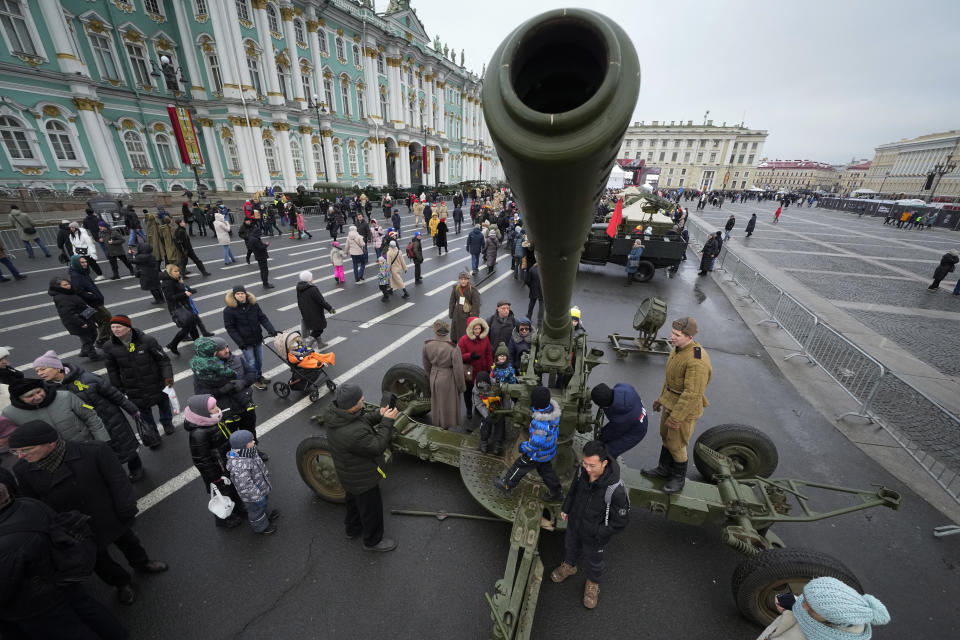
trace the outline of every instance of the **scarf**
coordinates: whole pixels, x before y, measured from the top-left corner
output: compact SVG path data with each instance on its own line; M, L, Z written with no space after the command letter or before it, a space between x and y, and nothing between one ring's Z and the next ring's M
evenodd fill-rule
M34 463L35 467L53 474L58 469L62 462L65 454L65 440L58 438L56 445L50 454Z
M806 609L802 606L803 596L799 595L792 609L793 614L808 640L869 640L872 636L872 629L870 624L863 625L864 629L862 633L857 633L844 630L844 627L830 623L822 623L814 619Z

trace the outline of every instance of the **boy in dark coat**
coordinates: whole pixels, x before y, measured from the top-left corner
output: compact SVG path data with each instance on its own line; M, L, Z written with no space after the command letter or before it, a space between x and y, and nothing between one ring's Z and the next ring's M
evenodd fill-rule
M137 265L136 272L138 278L140 282L140 288L151 293L154 299L151 304L160 304L164 303L161 287L160 277L159 264L153 254L153 247L147 243L141 243L137 245L136 253L132 258L133 263Z
M611 458L616 458L635 446L645 437L648 427L648 418L640 396L630 384L618 383L611 389L608 385L600 383L591 390L591 398L595 404L602 408L608 421L603 427L599 439L606 446L607 452Z
M548 502L558 501L562 497L561 484L554 470L551 462L556 453L561 408L558 403L551 398L549 390L541 385L531 390L530 401L532 416L529 428L529 439L519 444L520 455L504 476L495 478L493 485L503 493L507 493L517 486L526 474L536 468L548 490L543 499Z
M82 507L82 512L92 518L89 522L98 550L94 571L103 581L117 589L118 599L123 604L133 604L136 595L131 585L131 575L112 558L108 549L112 543L120 550L131 567L141 572L152 573L165 572L168 568L166 563L151 560L132 528L138 508L131 484L113 451L105 443L64 441L51 426L42 422L29 422L20 426L10 437L10 448L25 449L14 469L24 496L39 499L58 512Z

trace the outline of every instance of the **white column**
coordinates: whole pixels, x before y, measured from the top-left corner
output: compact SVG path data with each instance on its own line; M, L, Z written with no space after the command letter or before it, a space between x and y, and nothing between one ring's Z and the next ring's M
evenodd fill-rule
M439 97L438 104L438 135L441 137L447 137L446 93L446 86L441 87L440 85L445 85L443 79L435 79L436 84L435 89L435 94Z
M388 89L391 109L391 119L395 127L399 129L403 129L406 118L404 106L404 102L401 90L400 70L399 63L400 57L398 52L395 56L388 56L387 60L388 64Z
M115 155L118 151L113 147L111 134L96 108L95 100L80 98L75 98L74 103L77 107L80 119L93 153L96 164L104 181L104 187L107 191L121 193L128 191L119 163L119 158Z
M375 146L376 160L378 167L378 171L380 178L380 185L388 185L388 175L386 157L385 138L378 138Z
M287 123L279 122L274 124L274 137L277 143L277 150L280 155L281 169L285 189L295 190L297 185L297 178L290 147L289 130L290 125Z
M312 133L313 129L308 124L304 123L299 127L300 141L305 167L305 174L304 178L308 183L308 188L312 189L314 183L318 182L317 167L320 160L313 157Z
M409 157L410 149L408 141L398 141L398 152L399 156L396 160L396 170L398 186L406 188L411 187L411 175L409 161Z
M180 46L192 86L187 89L194 99L207 99L206 89L200 86L202 77L196 54L196 49L189 27L192 16L183 6L183 0L171 0L174 10L180 42Z
M246 191L256 191L264 186L261 164L258 159L263 157L257 155L257 150L253 140L253 132L257 130L247 126L244 117L234 121L234 141L237 146L241 169L242 180Z
M237 13L235 3L225 2L226 10L223 14L225 21L225 31L230 39L231 61L242 92L246 99L256 99L256 90L252 85L252 79L247 65L245 49L243 45L243 35L240 30L239 17Z
M322 29L319 23L315 18L315 10L312 6L308 9L311 19L307 19L307 25L309 42L313 64L313 74L314 90L320 98L319 102L325 101L322 83L323 79L323 58L320 51L320 35L317 30ZM309 99L312 96L304 96ZM324 31L324 37L327 37Z
M61 72L72 75L77 74L89 76L88 70L81 62L74 48L59 0L39 0L40 8L46 25L52 38L58 64Z
M427 126L434 134L439 127L435 127L433 121L433 107L434 81L433 70L432 66L427 66L423 73L425 92L425 101L424 116L427 121Z
M299 63L299 54L293 22L293 7L282 7L281 12L282 24L287 42L287 54L290 64L290 72L293 94L293 98L299 105L302 109L306 107L306 96L303 95L302 83L300 77L301 71Z
M205 156L205 164L210 167L214 180L214 186L217 191L224 191L227 189L226 185L223 165L221 165L218 141L212 120L208 118L198 118L198 122L201 126L206 151Z
M254 2L254 17L260 46L263 50L263 55L265 66L264 70L266 78L268 100L270 105L283 105L285 101L280 90L276 63L267 15L265 9L265 3L258 5Z
M230 33L230 27L227 23L227 12L211 12L210 20L214 30L214 36L217 56L220 64L220 70L223 83L223 97L228 98L240 98L240 86L236 68L237 64L234 52L234 46Z
M375 39L369 37L362 45L363 49L365 96L365 112L370 119L381 124L385 124L380 116L379 99L379 86L376 62L376 57L378 52Z
M321 134L324 153L326 177L328 182L335 182L339 179L335 171L336 166L334 160L334 151L332 143L333 130L329 129L324 129Z

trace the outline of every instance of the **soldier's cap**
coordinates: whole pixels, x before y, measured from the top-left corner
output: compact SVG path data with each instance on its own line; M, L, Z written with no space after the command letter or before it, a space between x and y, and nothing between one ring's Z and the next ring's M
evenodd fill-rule
M681 332L688 336L692 337L696 335L698 331L698 327L694 318L688 316L677 319L672 322L672 328Z

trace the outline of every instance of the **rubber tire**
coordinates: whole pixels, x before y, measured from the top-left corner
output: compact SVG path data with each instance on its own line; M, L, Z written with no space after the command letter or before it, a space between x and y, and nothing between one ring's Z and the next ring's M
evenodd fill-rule
M301 478L316 495L327 502L338 504L345 503L345 493L337 478L329 448L328 437L324 434L307 438L300 442L296 451L296 465ZM314 462L320 456L324 457L322 469L317 469ZM316 476L321 471L325 475L321 477Z
M320 398L320 391L315 389L309 392L309 398L311 402L317 402Z
M399 396L413 389L421 399L430 399L430 389L429 378L422 367L407 363L399 363L390 367L383 376L381 386L382 393L393 393ZM407 401L401 400L397 404L398 410L403 411L407 408ZM425 410L419 411L414 414L407 414L413 417L423 415L429 411L429 407Z
M651 261L641 260L638 265L638 269L634 274L634 280L638 282L648 282L655 276L655 267Z
M288 384L284 382L275 382L273 385L273 390L276 395L281 398L287 398L290 394L290 388Z
M328 389L331 393L336 391L337 387L337 385L334 381L330 380L329 379L326 383L327 390Z
M770 477L777 468L779 458L775 443L768 435L752 426L741 424L723 424L708 429L696 439L696 443L702 443L706 446L737 460L744 468L734 473L733 477L739 479L758 477ZM699 455L695 445L693 451L694 463L701 476L709 482L712 482L710 469Z
M764 628L779 614L775 609L774 595L785 592L790 583L794 588L801 587L793 592L798 595L804 585L812 579L827 576L836 578L863 594L863 589L858 579L843 563L831 556L815 550L799 548L783 548L766 550L741 562L733 573L731 584L734 599L741 615Z

